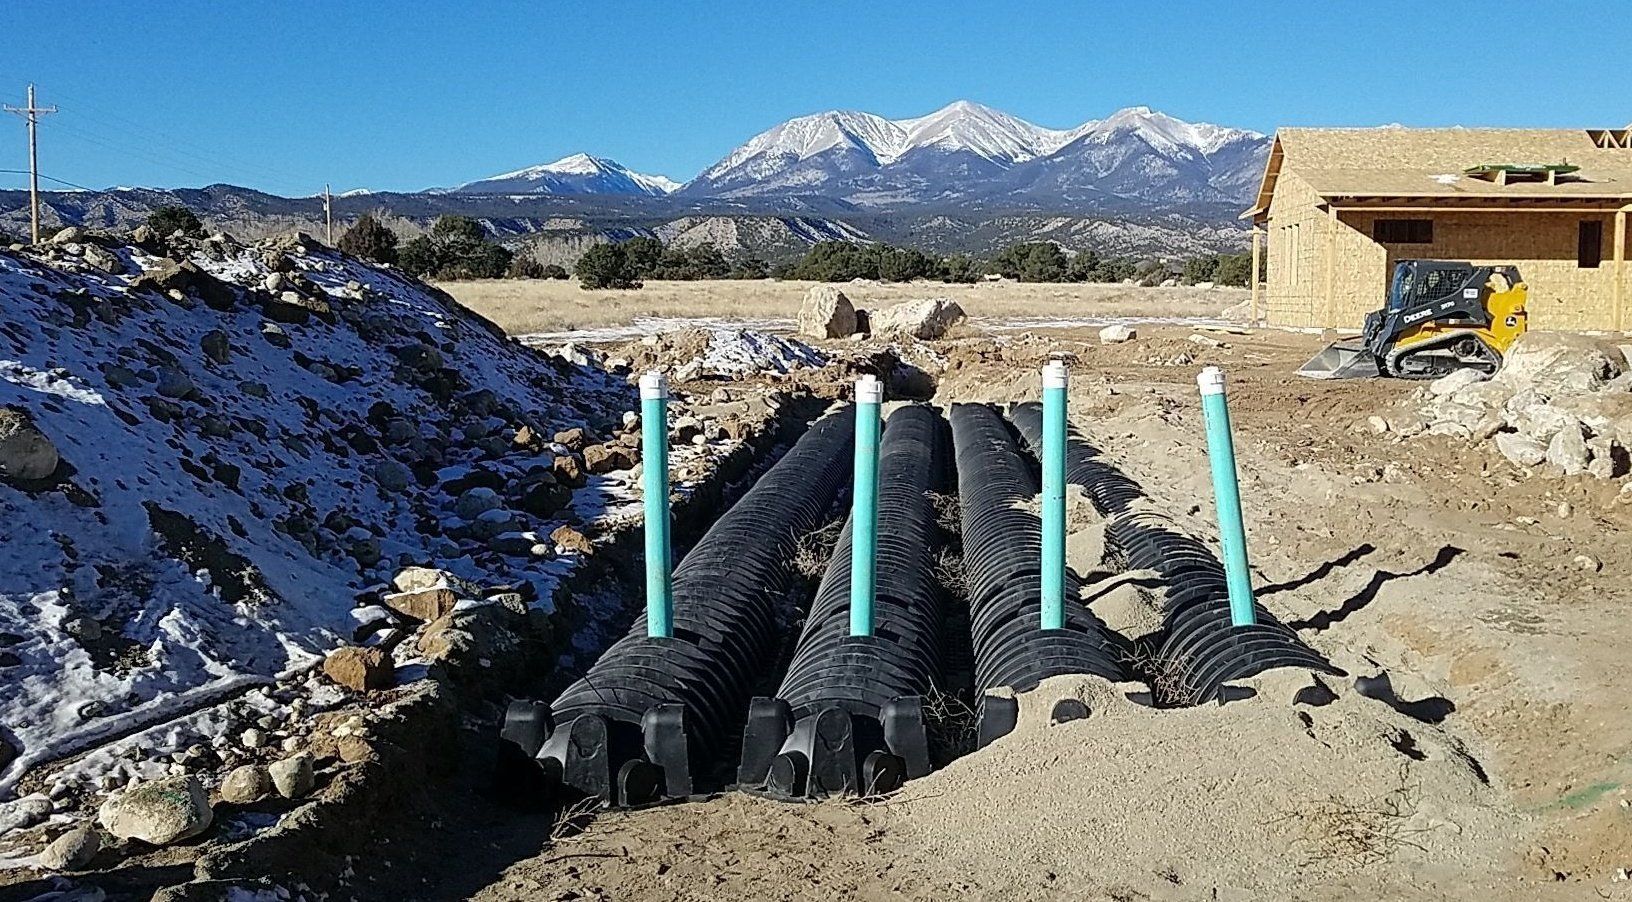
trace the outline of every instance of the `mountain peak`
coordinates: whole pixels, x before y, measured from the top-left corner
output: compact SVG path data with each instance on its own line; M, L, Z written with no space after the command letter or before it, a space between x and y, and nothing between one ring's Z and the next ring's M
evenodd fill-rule
M528 167L464 184L451 190L456 193L509 194L555 194L562 195L597 194L663 196L679 188L681 184L664 176L638 173L612 160L580 152L562 158L550 163Z

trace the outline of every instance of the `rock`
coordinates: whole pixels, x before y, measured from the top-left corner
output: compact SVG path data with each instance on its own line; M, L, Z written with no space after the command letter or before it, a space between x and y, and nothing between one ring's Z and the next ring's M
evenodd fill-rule
M65 619L61 625L64 632L82 642L95 642L100 639L103 633L102 624L89 616L80 615Z
M46 243L54 245L63 245L82 241L85 236L84 229L77 227L69 226L61 229L48 239Z
M0 836L13 829L29 827L49 817L53 810L52 800L44 793L36 793L8 802L0 803Z
M957 302L944 298L937 298L902 303L871 313L869 322L872 334L879 335L905 334L923 340L933 340L941 338L954 326L964 321L965 313Z
M1573 476L1585 472L1590 460L1590 454L1580 425L1573 425L1559 431L1552 439L1547 448L1546 459L1549 464L1558 468L1566 476Z
M241 736L241 743L246 749L255 750L265 747L268 743L265 733L259 728L252 727L244 730Z
M1516 389L1533 388L1550 396L1585 393L1596 390L1623 371L1624 361L1620 353L1587 336L1568 333L1531 331L1521 336L1507 352L1498 376Z
M1545 396L1532 389L1519 391L1512 396L1502 408L1502 416L1505 422L1515 430L1539 441L1548 441L1560 431L1568 427L1579 427L1580 422L1574 414L1550 403Z
M271 778L267 770L261 766L252 764L238 767L227 774L219 788L220 797L225 801L234 804L252 804L270 795L274 790Z
M126 268L123 262L114 254L94 245L87 245L85 249L83 258L88 265L104 273L111 275L120 275L126 273Z
M201 337L200 342L201 349L208 358L218 364L225 364L229 362L231 350L229 338L223 330L211 330Z
M1596 435L1586 443L1592 458L1587 468L1588 474L1600 479L1617 479L1625 475L1632 467L1632 462L1625 447L1611 434Z
M458 594L445 582L434 586L403 592L385 594L381 600L386 606L411 619L424 622L432 621L452 610L458 601Z
M682 416L675 419L671 426L671 433L672 441L676 444L689 444L697 437L702 434L703 428L701 421L691 416Z
M1496 445L1503 457L1519 467L1535 467L1547 458L1547 446L1536 439L1520 433L1502 432L1495 436Z
M578 459L569 453L555 458L552 467L552 473L558 482L571 488L581 488L586 482L585 474L582 466Z
M58 468L60 458L54 444L39 430L26 410L15 407L0 407L0 479L29 481L47 478Z
M1384 434L1390 431L1390 426L1386 419L1377 415L1372 415L1367 418L1367 425L1370 431L1376 434Z
M1101 329L1099 333L1099 339L1102 344L1113 344L1127 342L1137 337L1136 330L1128 326L1120 324L1112 324Z
M414 479L412 470L404 464L395 460L387 459L376 464L371 471L378 486L389 492L401 492L409 488Z
M592 473L601 474L633 468L635 462L628 450L620 445L593 445L585 448L583 454L586 468Z
M280 795L289 799L299 799L310 793L315 784L312 759L310 755L302 753L278 761L269 766L268 771L275 788Z
M386 652L376 647L348 647L338 648L328 654L323 662L323 672L330 680L353 691L360 692L390 688L395 683L394 663Z
M236 295L231 287L190 261L179 262L162 258L155 267L144 272L131 282L131 289L149 289L170 297L170 291L191 292L201 298L207 306L217 310L229 310L236 304Z
M41 866L51 871L68 871L82 869L92 861L101 848L100 835L90 825L83 825L58 837L45 847L38 859Z
M178 367L165 365L158 368L158 381L155 390L163 397L175 399L185 399L194 395L197 391L196 387L186 372Z
M542 519L550 517L571 502L572 491L551 478L547 481L541 481L529 487L523 494L519 502L519 507L528 514Z
M569 525L562 525L554 530L550 536L551 541L560 548L568 552L577 552L583 554L593 553L593 543L579 531Z
M554 436L554 442L565 447L569 450L575 452L583 450L588 441L587 432L581 428L576 427L557 432Z
M1402 437L1409 437L1421 434L1428 428L1428 423L1425 417L1418 413L1410 411L1387 417L1387 424L1392 432Z
M460 518L466 520L474 520L489 511L499 508L502 504L502 500L494 490L486 487L476 487L467 490L460 495L455 504L455 511Z
M270 319L276 322L290 324L304 324L313 314L326 319L332 318L332 309L325 299L307 296L292 290L285 290L269 296L263 301L262 308L264 314Z
M1595 558L1586 554L1579 554L1574 557L1572 562L1577 569L1582 571L1596 573L1602 569L1602 563Z
M856 311L850 300L837 287L830 285L815 285L808 290L799 310L797 321L799 334L816 338L845 338L857 331Z
M205 789L195 776L185 775L139 783L132 788L105 801L98 810L98 823L111 834L122 839L135 839L155 845L164 845L195 836L210 826L213 816Z
M1460 369L1432 381L1428 385L1428 390L1431 394L1441 397L1451 395L1464 388L1486 380L1485 374L1473 369Z

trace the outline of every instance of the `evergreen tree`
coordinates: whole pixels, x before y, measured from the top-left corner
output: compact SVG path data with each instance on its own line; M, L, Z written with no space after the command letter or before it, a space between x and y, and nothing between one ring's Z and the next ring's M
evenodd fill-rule
M168 237L178 231L190 237L196 237L204 235L204 229L200 220L189 208L179 205L167 205L156 208L147 216L146 225L159 237Z
M642 282L635 278L629 269L622 244L602 243L593 246L581 256L575 268L581 287L587 289L634 289L642 287Z
M356 257L386 264L396 263L398 258L398 236L390 229L381 223L371 214L364 214L338 240L339 250Z
M545 277L545 267L535 259L530 251L524 250L515 254L511 261L506 277L517 279L540 279Z

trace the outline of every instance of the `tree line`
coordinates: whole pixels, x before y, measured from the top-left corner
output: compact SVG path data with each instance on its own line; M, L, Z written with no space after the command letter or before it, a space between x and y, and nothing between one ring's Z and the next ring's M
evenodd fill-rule
M1248 285L1252 263L1248 253L1199 255L1177 262L1107 257L1089 249L1070 256L1055 242L1016 242L984 259L961 253L944 255L889 244L828 241L815 244L800 257L772 265L758 257L729 258L714 244L665 245L656 238L641 236L619 242L597 243L581 255L573 270L583 288L638 289L646 280L777 279L836 282L860 279L886 282L937 281L968 284L993 275L1021 282L1159 284L1171 280L1184 284L1211 283L1236 287ZM559 264L542 264L526 250L514 251L489 238L483 225L470 217L449 214L437 218L427 232L404 242L374 215L364 213L337 241L340 250L355 256L397 266L415 276L441 280L492 278L567 279L568 271ZM170 206L154 210L147 223L158 234L203 234L198 218L184 207Z

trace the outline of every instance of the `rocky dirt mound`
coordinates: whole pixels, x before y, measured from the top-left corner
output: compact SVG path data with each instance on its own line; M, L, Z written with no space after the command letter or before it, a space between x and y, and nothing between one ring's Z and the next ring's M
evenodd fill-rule
M680 383L710 377L732 377L787 374L797 370L822 367L828 362L827 355L803 342L754 330L709 327L668 332L625 344L609 355L608 364L615 367L629 367L636 371L661 370Z
M134 244L66 232L44 248L0 255L0 638L0 797L14 789L28 769L315 663L325 649L390 624L378 590L407 564L433 564L463 579L504 583L545 608L564 562L551 539L585 477L583 451L595 431L610 431L635 400L628 386L602 372L524 348L439 292L393 271L364 264L301 238L248 247L222 235L199 241L138 236Z
M1432 382L1415 398L1415 411L1393 418L1373 418L1372 428L1408 434L1425 433L1494 442L1504 457L1523 468L1543 467L1555 475L1573 476L1585 473L1604 479L1620 478L1628 472L1628 448L1632 446L1632 373L1627 373L1628 357L1623 351L1583 336L1558 333L1529 333L1510 350L1499 373L1488 380L1471 371L1461 371Z

